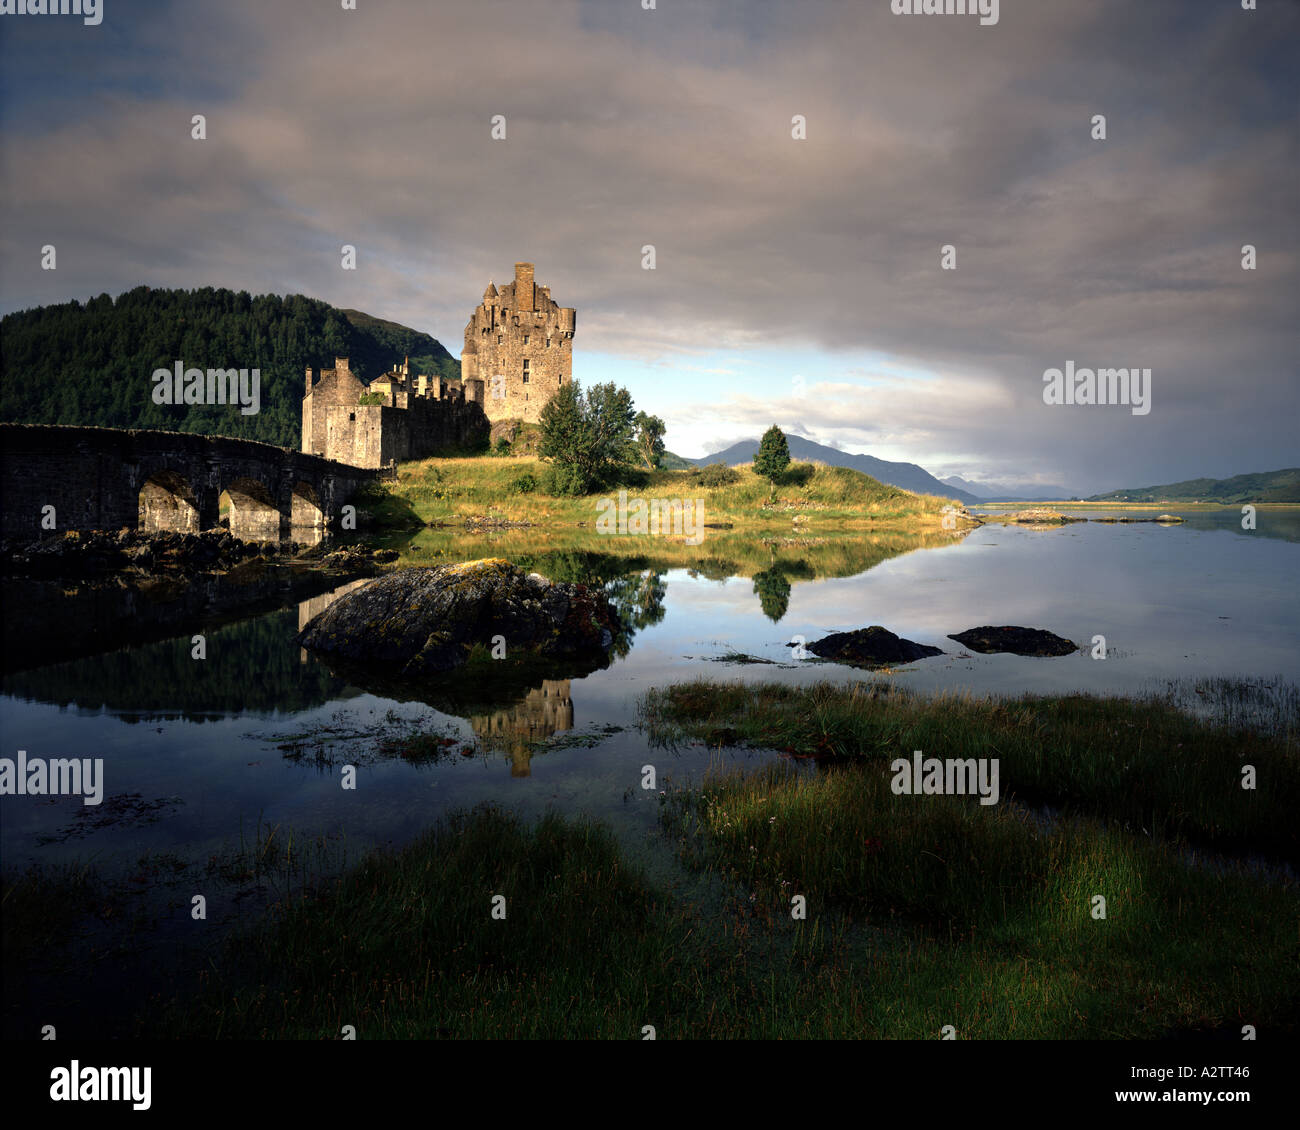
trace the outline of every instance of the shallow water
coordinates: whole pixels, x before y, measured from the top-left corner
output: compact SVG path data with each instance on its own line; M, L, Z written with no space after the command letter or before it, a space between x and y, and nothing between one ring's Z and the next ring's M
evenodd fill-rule
M641 788L643 766L654 765L660 780L697 775L712 762L758 764L775 754L704 749L652 750L635 726L636 699L646 688L701 676L748 680L890 679L919 691L1148 693L1170 680L1221 676L1300 682L1294 578L1300 570L1300 545L1286 537L1249 535L1218 519L1181 526L1079 524L1046 531L989 525L937 547L856 544L772 546L759 578L731 576L715 561L708 577L675 563L654 564L654 546L626 573L626 556L597 571L637 624L629 648L607 668L581 678L557 679L471 717L457 717L416 702L398 702L348 685L293 643L295 632L330 598L322 597L221 625L179 622L174 638L11 674L0 683L0 746L5 757L103 757L106 797L136 794L156 812L125 806L117 819L86 829L80 798L7 796L0 800L0 849L6 870L34 861L94 860L107 867L130 866L146 851L201 861L249 836L260 821L346 844L350 859L373 845L406 842L448 809L492 800L530 815L551 806L609 821L627 844L644 842L656 819L655 793ZM875 624L947 654L877 675L791 655L790 641ZM420 766L377 754L373 737L335 743L332 766L287 756L282 744L312 749L311 731L401 730L401 719L442 728L458 738L444 759ZM986 623L1044 628L1073 640L1081 650L1058 659L974 654L946 637ZM455 556L464 539L423 531L424 552ZM207 659L190 658L191 634L207 632ZM340 765L358 764L357 789L340 788ZM772 661L748 666L717 661L730 651ZM1107 657L1093 658L1094 636L1105 636Z

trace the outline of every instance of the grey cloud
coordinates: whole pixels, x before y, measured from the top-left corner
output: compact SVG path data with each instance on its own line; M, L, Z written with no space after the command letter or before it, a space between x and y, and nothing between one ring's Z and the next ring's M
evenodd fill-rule
M600 5L496 3L371 8L360 18L306 2L193 6L140 33L170 49L161 98L115 92L43 132L6 136L3 182L12 217L2 238L6 309L147 284L301 291L428 329L457 353L465 315L483 282L527 258L581 315L581 348L668 364L707 350L812 343L825 349L877 350L944 373L945 399L898 387L866 406L850 393L797 413L800 424L848 445L899 444L911 460L952 459L1010 476L1010 466L1096 486L1257 469L1291 459L1296 375L1297 221L1288 193L1300 169L1293 120L1275 108L1290 86L1271 70L1270 43L1300 29L1295 10L1187 15L1181 3L1008 4L996 29L957 20L894 19L884 3L670 5L603 18ZM1156 372L1152 415L1047 409L1041 402L1041 372L1064 363L1142 365ZM715 391L713 417L741 439L758 417L744 396ZM34 245L60 244L59 277L39 271ZM209 142L188 140L190 113L209 113ZM1260 247L1259 271L1239 270L1241 243ZM340 244L357 245L360 270L339 270ZM1090 141L1088 120L1107 113L1110 140ZM790 140L791 114L808 116L809 141ZM939 248L956 244L958 270L939 270ZM507 116L508 141L489 140L494 113ZM657 246L658 270L640 270L640 247ZM719 374L716 390L744 387ZM201 77L229 73L224 88Z

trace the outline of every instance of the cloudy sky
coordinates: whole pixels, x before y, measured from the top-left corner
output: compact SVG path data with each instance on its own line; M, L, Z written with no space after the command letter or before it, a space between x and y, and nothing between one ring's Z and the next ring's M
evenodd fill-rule
M668 423L670 449L699 456L773 424L826 443L985 482L1062 484L1083 492L1300 465L1296 420L1300 319L1297 225L1300 5L1293 0L1140 0L1001 0L996 24L963 15L894 15L889 0L666 0L647 11L640 0L361 0L349 11L338 0L105 0L98 26L72 16L0 15L0 181L6 212L0 240L0 311L151 285L304 293L430 332L459 357L465 322L488 280L508 280L515 260L530 260L558 303L578 308L573 374L582 383L614 379ZM1045 405L1043 372L1074 365L1151 368L1150 412L1121 405ZM41 245L58 247L57 271L40 270ZM357 270L342 270L341 245L357 247ZM207 140L191 139L192 115L206 115ZM1242 270L1242 245L1256 247L1257 270ZM955 247L956 270L941 269L943 246ZM1105 115L1106 140L1094 140L1093 115ZM504 115L506 138L493 139L493 116Z

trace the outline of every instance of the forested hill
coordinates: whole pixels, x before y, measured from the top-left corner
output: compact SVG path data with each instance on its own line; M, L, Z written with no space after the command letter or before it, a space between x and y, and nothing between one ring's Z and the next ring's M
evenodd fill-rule
M1090 497L1087 501L1172 502L1263 503L1300 503L1300 468L1289 468L1276 471L1240 475L1225 479L1202 478L1157 486L1124 489Z
M332 367L334 357L349 357L352 370L368 381L410 356L413 371L459 378L459 364L435 338L400 325L300 295L251 295L226 289L168 290L141 286L112 299L106 293L83 304L75 301L11 313L0 320L0 420L6 422L162 429L253 439L294 448L299 447L305 367ZM260 369L260 412L244 416L237 406L172 406L154 404L152 374L181 360L186 367Z

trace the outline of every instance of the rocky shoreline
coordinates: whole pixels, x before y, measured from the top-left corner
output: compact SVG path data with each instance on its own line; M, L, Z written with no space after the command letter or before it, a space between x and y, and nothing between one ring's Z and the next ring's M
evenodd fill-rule
M504 661L523 657L555 661L594 659L606 664L611 645L622 630L617 610L597 587L552 581L497 557L467 563L398 570L342 596L307 624L296 639L300 645L323 656L365 666L383 677L410 679L465 666L475 648L491 648L491 660Z
M396 550L376 549L358 544L341 545L244 541L221 529L199 533L149 532L125 528L114 533L70 531L31 541L7 539L0 544L0 576L92 578L116 574L179 575L221 573L255 563L298 564L329 572L354 573L358 570L391 562L399 556Z
M1004 514L987 514L976 516L964 512L959 515L980 525L992 523L1025 525L1030 528L1046 528L1079 523L1128 524L1149 523L1165 525L1184 523L1184 518L1166 513L1150 518L1138 518L1126 516L1114 517L1082 517L1068 516L1052 510L1040 508L1017 511Z

